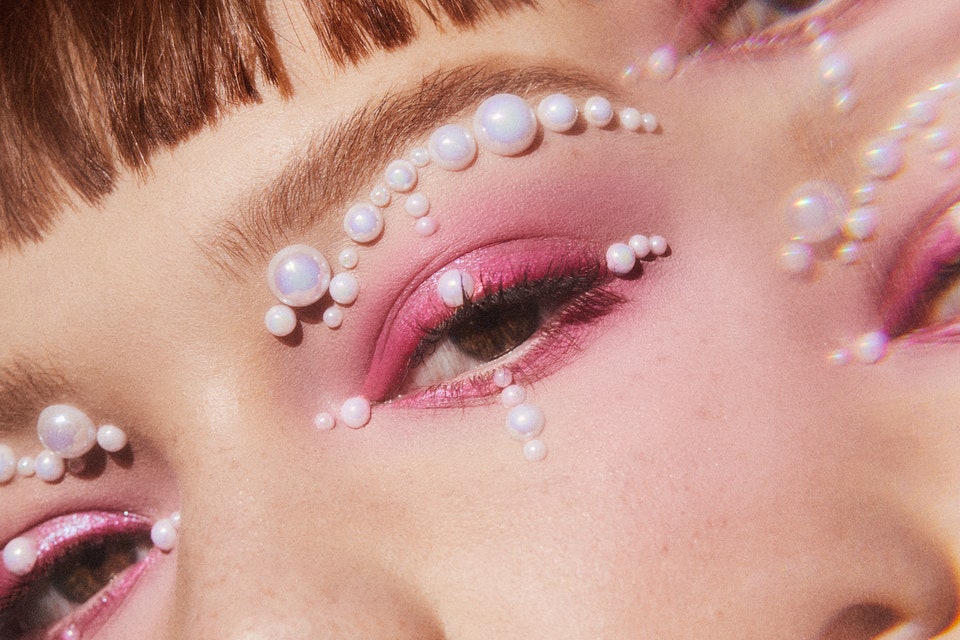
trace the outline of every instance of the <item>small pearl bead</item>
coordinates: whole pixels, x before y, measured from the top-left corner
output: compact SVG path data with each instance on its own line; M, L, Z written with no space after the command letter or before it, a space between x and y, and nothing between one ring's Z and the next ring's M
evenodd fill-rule
M17 473L23 477L31 477L35 475L35 461L33 457L25 456L18 460L17 467Z
M151 540L156 548L164 552L170 552L176 547L178 538L177 529L168 517L156 521L151 528Z
M17 537L8 542L3 550L3 562L6 569L11 573L17 576L24 576L30 573L33 569L36 563L38 556L38 549L34 541L25 537Z
M826 86L838 89L843 88L850 84L852 78L853 70L850 60L845 54L839 52L835 52L825 55L819 64L819 75L821 80Z
M100 426L97 432L97 440L100 447L107 452L114 453L118 452L125 448L128 440L125 431L114 425L108 425Z
M15 477L17 469L17 460L11 447L0 443L0 484L6 483L10 481Z
M878 220L878 216L877 207L870 205L855 209L849 212L844 222L844 233L848 238L858 240L863 240L872 236L876 229Z
M76 625L71 623L67 627L58 637L58 640L82 640L82 632Z
M908 122L902 121L892 125L887 128L887 134L890 139L901 141L906 139L910 134L912 129Z
M369 196L370 202L376 206L382 208L387 206L391 202L392 195L389 189L383 185L377 185L371 192Z
M176 511L171 514L168 519L174 527L178 532L181 526L182 519L180 511Z
M45 450L38 454L35 460L35 473L37 477L45 482L52 483L58 482L64 477L66 470L66 466L63 458L53 452Z
M836 50L836 38L830 33L823 33L814 39L810 46L811 51L816 55L823 56L832 53Z
M417 147L412 150L410 154L410 162L416 167L421 168L427 166L430 161L430 154L429 150L423 147Z
M529 149L536 137L538 126L536 118L529 106L522 98L511 94L498 94L483 101L478 108L474 120L474 130L480 145L496 155L507 156L518 155Z
M332 278L329 289L331 298L337 303L343 305L347 305L351 304L357 299L360 289L360 285L358 279L351 273L340 273Z
M848 364L850 362L851 356L850 351L845 348L839 348L828 355L827 359L830 364L840 366Z
M663 82L669 80L675 75L678 65L678 54L675 48L669 45L665 45L657 49L651 53L646 62L646 73L649 78L653 80Z
M455 171L464 169L472 163L477 155L477 144L472 134L464 127L454 124L449 124L438 128L431 136L428 143L429 152L434 163L446 170Z
M355 247L349 247L340 251L338 255L338 262L344 269L353 269L359 264L359 253Z
M614 243L607 248L606 255L606 261L608 269L613 273L619 275L625 275L629 273L634 269L636 262L636 255L629 245L622 243Z
M860 186L853 194L855 202L860 205L870 204L876 201L877 195L877 184L871 182Z
M416 186L418 175L416 167L410 162L406 160L395 160L388 165L385 171L384 176L387 185L391 190L404 193L410 191Z
M900 144L895 140L888 138L878 138L870 142L864 154L862 160L863 167L875 178L884 179L891 177L902 169L904 161L904 155Z
M363 427L369 422L371 415L371 405L365 398L358 396L345 400L340 409L340 419L348 428L357 429Z
M638 131L643 125L642 114L636 108L630 107L622 109L619 115L621 125L628 131Z
M430 204L428 199L420 192L414 193L407 197L404 203L404 209L407 214L415 218L419 218L425 215L429 212Z
M665 238L658 235L654 235L649 238L650 251L656 256L662 256L668 251L668 244Z
M377 207L364 203L359 203L350 207L345 216L343 226L344 230L351 239L358 243L368 243L377 239L382 233L384 224L382 215Z
M545 420L541 410L537 407L533 405L524 403L511 408L506 419L505 425L508 432L513 439L523 441L527 441L537 436L543 429Z
M526 394L524 389L518 385L512 384L501 390L501 403L506 408L512 408L519 405L524 402L526 398Z
M837 112L843 114L850 113L855 107L857 103L856 98L856 94L850 89L840 89L834 98L834 107Z
M921 127L931 124L938 117L938 111L936 103L932 100L923 98L915 98L908 103L906 110L906 118L913 125Z
M949 147L951 142L951 134L949 129L945 127L937 127L927 132L923 138L924 146L931 152L941 151Z
M812 265L813 257L812 250L808 245L798 242L789 242L781 248L779 256L779 263L782 269L787 272L793 274L800 274L809 270Z
M646 236L639 234L633 236L629 239L628 244L635 255L637 259L642 259L647 257L651 251L650 240Z
M835 257L841 264L848 265L854 264L859 261L861 253L861 243L854 241L847 241L838 246L835 252Z
M266 313L264 319L264 323L267 330L275 336L280 337L286 336L292 333L297 327L297 317L294 311L289 307L285 305L274 305Z
M546 446L540 439L534 439L524 443L523 448L522 448L525 459L531 462L537 462L543 460L548 452Z
M584 111L584 116L587 122L593 126L602 127L606 126L613 120L614 110L609 100L600 96L593 96L586 100Z
M496 386L502 389L505 388L511 384L513 380L512 372L508 369L500 368L493 372L493 381Z
M539 104L537 110L538 119L545 129L556 132L567 132L576 124L578 117L578 109L575 102L568 95L554 94L544 98Z
M646 133L655 133L660 126L658 118L653 113L645 113L641 116L643 128Z
M314 248L303 244L297 244L283 248L274 255L269 264L267 271L268 286L277 299L286 305L293 307L303 307L311 305L318 300L326 293L331 273L329 265L323 254Z
M473 277L468 273L461 270L454 269L446 271L440 275L437 281L437 290L441 299L447 307L454 308L462 306L466 300L473 296L475 284Z
M417 219L414 225L414 229L417 234L421 236L426 237L433 235L437 231L438 225L437 221L432 216L424 216L424 217Z
M820 242L828 239L837 234L842 217L847 209L844 193L835 185L820 180L801 184L788 195L785 213L788 225L794 237L805 242Z
M91 450L96 444L96 429L90 418L82 411L72 406L59 404L49 406L43 409L39 415L37 423L37 430L40 441L47 449L63 458L74 458L82 456Z
M957 166L960 156L956 150L951 148L952 149L946 149L936 154L934 161L937 167L943 170L951 169Z
M856 358L859 362L866 364L872 364L878 362L886 353L888 338L886 334L880 331L875 331L864 334L857 338L853 351Z
M328 431L334 428L336 423L335 417L330 412L321 412L316 415L313 422L315 427L319 430L324 431Z
M342 325L343 319L343 311L337 307L328 307L323 314L323 321L326 326L331 329L337 329Z

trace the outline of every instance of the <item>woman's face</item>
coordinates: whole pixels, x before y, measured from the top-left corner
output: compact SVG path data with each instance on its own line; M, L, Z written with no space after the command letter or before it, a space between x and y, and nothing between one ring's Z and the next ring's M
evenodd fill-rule
M851 79L831 88L820 75L829 50L815 51L810 30L786 16L773 43L734 50L735 35L696 58L682 57L677 77L658 83L641 72L649 53L668 42L702 46L691 8L664 1L543 2L540 8L493 17L476 30L436 29L425 20L415 44L343 70L327 62L296 2L273 10L295 94L289 100L272 93L156 158L144 176L128 175L98 209L78 204L43 242L4 256L0 271L0 359L18 385L3 398L69 403L128 432L130 448L54 485L20 477L0 489L0 542L67 514L127 510L154 520L180 510L183 524L175 551L151 555L134 588L109 595L121 604L84 625L82 637L195 638L872 638L888 630L924 639L947 627L956 613L960 439L950 275L922 265L947 263L944 213L957 195L960 173L929 132L960 133L960 92L941 99L932 125L915 110L902 169L876 184L877 228L852 266L831 257L841 240L809 241L815 264L799 277L778 266L780 249L795 234L784 210L791 191L812 180L835 184L849 195L869 180L861 159L868 143L901 119L911 98L958 73L960 1L808 2L853 68ZM357 246L343 233L343 213L380 183L385 161L406 156L447 122L469 124L481 97L498 92L521 94L533 105L557 91L582 101L597 94L659 117L655 133L583 125L566 134L545 131L528 152L508 157L482 151L465 171L423 167L416 190L427 197L437 231L421 237L395 193L380 240ZM295 242L319 248L339 274L339 251L358 247L360 295L336 330L323 325L317 309L302 310L294 338L277 339L264 330L264 312L276 302L264 276L273 252ZM509 370L544 417L545 460L530 463L503 428L507 412L490 377L495 368ZM475 308L502 329L469 328L435 299L435 278L455 266L473 274L490 302ZM635 234L663 235L671 249L620 278L604 273L606 248ZM893 334L886 356L875 364L832 364L829 354L878 328ZM375 402L366 427L317 429L314 417L359 394ZM33 419L9 422L2 440L24 455L40 451ZM486 345L485 338L518 347L502 357ZM833 105L844 88L851 89L849 113ZM749 22L724 12L730 29Z

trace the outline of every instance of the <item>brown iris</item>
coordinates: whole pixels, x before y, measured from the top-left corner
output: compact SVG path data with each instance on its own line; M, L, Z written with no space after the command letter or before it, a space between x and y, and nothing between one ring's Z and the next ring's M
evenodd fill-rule
M539 304L536 300L525 300L507 304L491 305L478 304L450 333L450 340L467 355L487 363L507 353L524 342L536 332L541 323Z

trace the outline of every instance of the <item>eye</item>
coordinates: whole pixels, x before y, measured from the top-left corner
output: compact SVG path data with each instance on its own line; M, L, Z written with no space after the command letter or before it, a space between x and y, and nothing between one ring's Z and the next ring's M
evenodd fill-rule
M699 2L691 0L691 6L688 10L688 16L712 45L728 46L746 42L776 28L789 25L794 19L806 18L813 9L836 2L836 0L703 0Z

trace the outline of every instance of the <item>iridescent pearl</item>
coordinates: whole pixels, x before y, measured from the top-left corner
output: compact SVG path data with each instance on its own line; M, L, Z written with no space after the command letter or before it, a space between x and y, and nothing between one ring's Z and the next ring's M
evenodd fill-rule
M629 245L624 243L614 243L607 248L606 253L606 262L608 270L613 273L619 275L624 275L629 273L634 269L636 262L636 255Z
M326 293L331 273L328 262L320 251L308 245L298 244L283 248L275 254L268 265L267 274L268 286L277 299L286 305L293 307L303 307L311 305L318 300Z
M876 183L871 182L862 185L858 188L856 190L853 195L855 202L860 205L870 204L876 201L877 195L877 187Z
M645 68L647 77L653 80L661 82L667 81L675 75L678 65L678 54L676 49L670 45L665 45L658 48L651 53L646 62Z
M619 114L619 119L622 126L629 131L638 131L643 125L642 114L636 108L628 107L621 110Z
M382 208L387 206L391 202L392 195L389 189L383 185L379 185L374 187L369 196L370 202L376 206Z
M316 428L321 431L328 431L334 428L336 423L335 417L330 412L319 412L314 418L313 423Z
M779 255L779 263L781 268L785 271L792 274L800 274L806 272L812 266L813 258L813 254L811 248L807 245L800 242L789 242L781 247Z
M125 448L128 440L125 431L114 425L109 424L100 426L97 431L97 441L100 447L107 452L114 453L118 452Z
M891 125L887 129L887 137L891 139L902 141L911 135L912 128L908 122L904 121L900 121Z
M904 155L900 143L893 139L882 137L870 142L865 151L862 158L863 167L875 178L884 179L891 177L901 170L904 162Z
M345 400L340 409L340 419L348 428L357 429L363 427L369 422L371 415L371 407L369 401L360 396Z
M42 444L50 451L62 458L77 458L89 452L96 444L96 429L90 418L82 411L72 406L59 404L49 406L43 409L39 415L37 423L37 433Z
M414 225L414 229L417 234L423 237L427 237L432 235L438 230L438 223L434 218L428 215L421 218L417 219Z
M337 304L346 305L352 304L357 298L360 290L360 285L358 279L351 273L339 273L333 277L330 283L330 296Z
M542 99L539 104L537 110L538 119L545 129L556 132L567 132L576 124L578 117L578 109L575 102L569 96L562 94L553 94Z
M823 56L832 53L836 50L836 38L829 32L817 36L810 45L810 48L813 53L819 56Z
M468 273L464 271L456 269L452 269L444 272L440 275L437 281L437 290L440 297L443 302L447 307L454 308L462 306L466 299L471 298L474 292L475 283L473 277Z
M950 146L951 142L951 134L949 129L945 127L937 127L927 132L923 137L923 142L926 149L932 152L942 151Z
M483 101L478 108L474 120L474 130L480 146L497 155L510 156L521 154L528 149L535 140L538 128L536 117L526 101L516 95L508 94L498 94Z
M346 269L353 269L359 264L359 253L355 247L349 247L340 251L338 255L338 262L340 266Z
M850 89L843 89L838 91L834 98L834 108L839 113L846 114L851 112L856 105L856 94Z
M830 183L818 181L801 184L788 195L785 215L792 236L804 242L819 242L829 239L838 233L842 217L847 209L845 198L839 187Z
M15 477L17 469L17 460L11 447L4 444L0 444L0 485L10 481Z
M660 125L658 119L654 114L650 113L644 113L641 117L643 125L644 131L647 133L655 133L658 129Z
M415 166L419 168L427 166L430 161L430 154L429 150L423 147L415 147L410 154L410 162Z
M23 477L32 477L35 473L35 461L33 457L25 456L19 459L17 463L17 473Z
M176 547L178 538L177 528L169 518L163 518L155 522L151 529L151 540L156 548L164 552L170 552Z
M439 127L430 137L428 147L433 162L445 170L455 171L464 169L472 163L477 155L477 143L473 136L465 127L453 123Z
M668 249L668 243L664 237L657 235L652 235L649 239L650 252L659 257L665 255Z
M932 123L938 117L938 109L935 101L922 97L918 97L911 100L906 107L906 117L909 122L916 126L923 127Z
M612 105L608 99L600 96L594 96L587 99L584 110L584 116L587 122L593 126L602 127L606 126L612 121L614 113Z
M35 458L35 474L39 479L49 483L54 483L60 481L64 476L66 472L66 466L63 458L52 451L44 450Z
M628 241L629 246L633 252L637 259L642 259L647 257L651 251L650 240L646 236L639 234L630 237Z
M508 369L502 368L494 370L493 377L493 381L496 386L501 389L505 388L511 384L513 380L512 372Z
M843 88L850 84L853 72L852 64L848 56L839 52L835 52L825 55L819 64L819 76L821 80L826 86L838 89Z
M382 214L379 209L369 204L360 203L352 206L347 212L344 219L343 229L351 239L358 243L368 243L374 241L381 235L384 225Z
M344 316L343 315L343 311L338 307L333 307L333 306L326 309L323 314L323 321L326 326L331 329L338 329L342 324Z
M542 432L545 421L542 411L537 407L531 404L523 403L510 409L506 419L505 424L507 431L513 439L524 441L532 439Z
M524 443L523 448L522 448L524 457L527 461L536 462L543 460L548 452L546 446L540 439L533 439Z
M876 229L878 220L878 212L876 206L869 205L852 210L848 213L844 221L844 233L848 238L856 240L863 240L872 236Z
M944 170L951 169L956 166L960 160L960 154L958 154L957 150L950 148L937 153L934 159L934 162L937 167Z
M266 313L264 319L265 326L268 331L275 336L282 337L289 335L297 328L297 317L295 312L289 307L285 305L274 305Z
M3 563L7 571L17 576L24 576L30 573L35 566L38 556L38 549L36 544L32 539L25 537L18 537L9 541L3 549Z
M388 165L384 173L384 177L388 187L394 191L404 193L410 191L416 186L418 175L416 167L410 162L406 160L395 160Z
M853 347L853 354L859 362L866 364L872 364L878 362L886 353L888 342L888 337L883 331L874 331L862 335L857 338Z
M829 363L838 366L846 365L850 362L851 356L850 351L845 348L839 348L828 354L827 359Z
M848 265L854 264L859 261L862 249L861 243L854 241L847 241L838 246L835 252L835 257L841 264Z
M417 192L412 194L407 197L404 203L404 209L407 214L415 218L419 218L425 215L429 212L430 206L429 200L421 193Z
M518 385L512 384L503 389L501 392L501 403L506 408L512 408L519 405L524 402L526 398L526 394L524 389Z
M168 518L175 529L179 531L181 524L182 519L180 511L176 511L171 514Z

